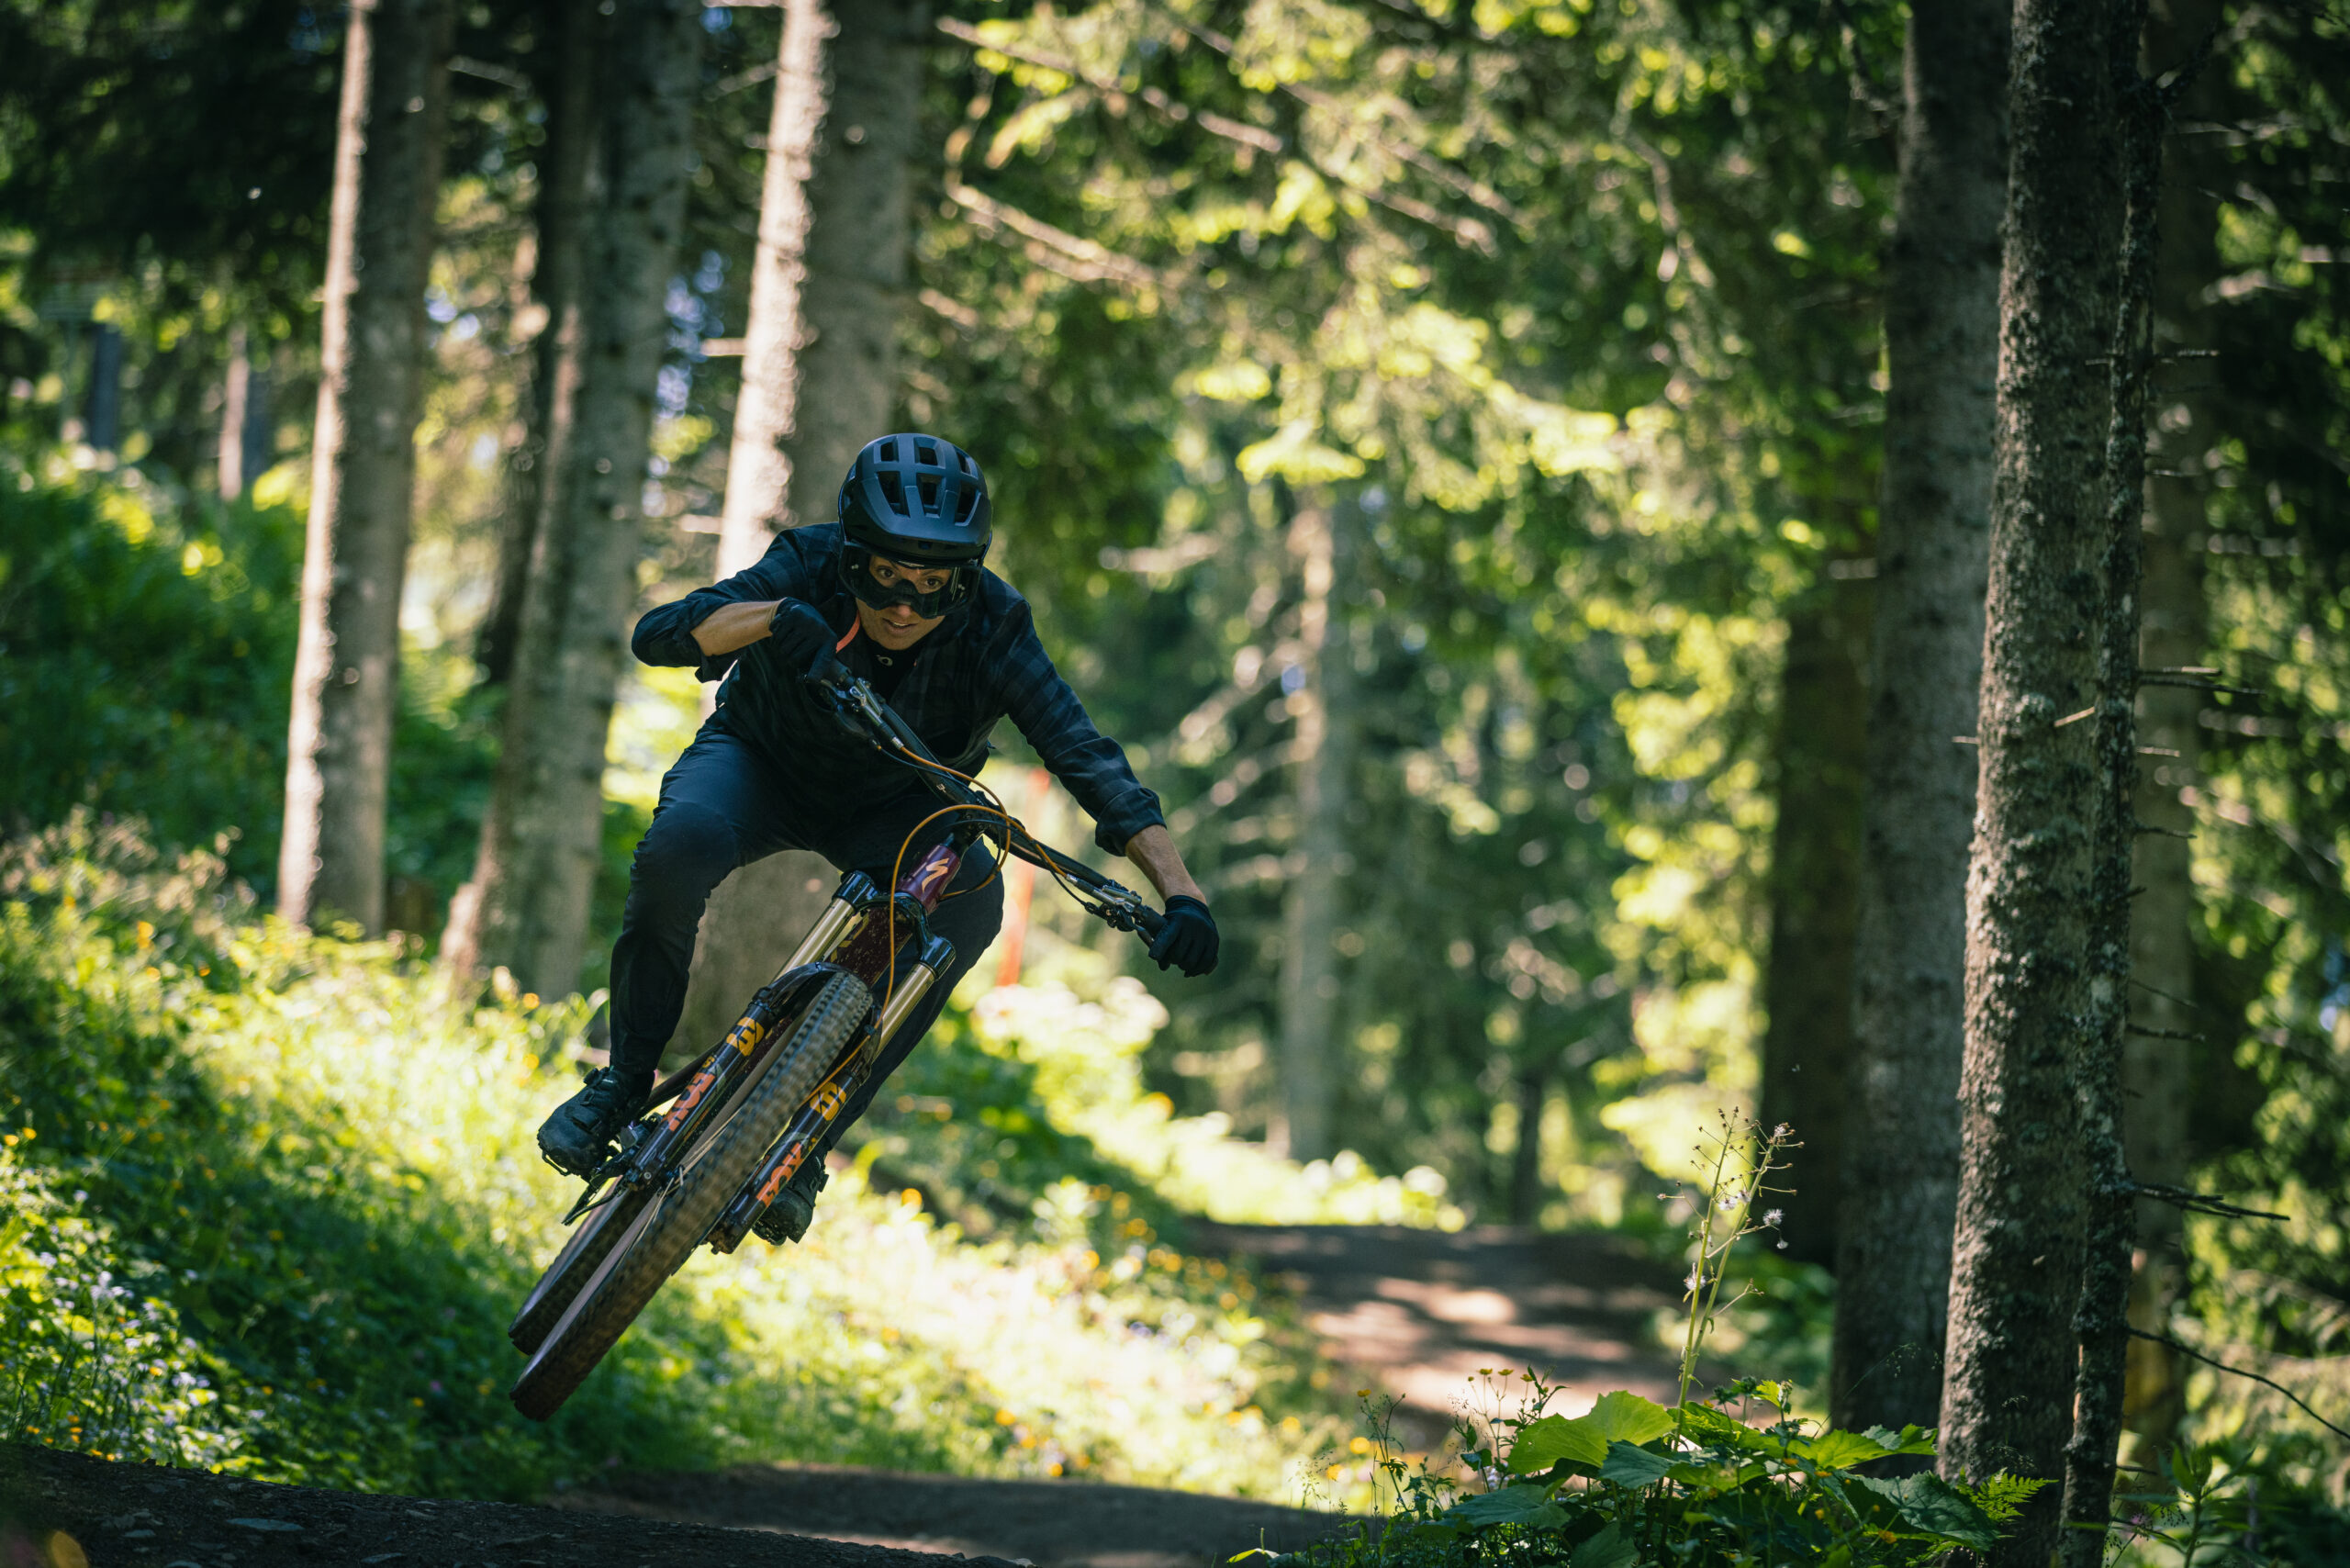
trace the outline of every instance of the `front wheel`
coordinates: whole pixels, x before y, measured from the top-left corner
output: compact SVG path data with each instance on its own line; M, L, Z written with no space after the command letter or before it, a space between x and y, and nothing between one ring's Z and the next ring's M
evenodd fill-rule
M623 1187L601 1203L574 1231L518 1312L509 1330L509 1341L525 1356L535 1352L582 1288L621 1238L626 1235L651 1195L648 1189Z
M510 1394L517 1409L534 1421L548 1419L603 1358L659 1288L701 1242L729 1201L755 1173L759 1162L855 1037L870 1008L870 996L862 981L836 973L819 990L769 1067L729 1107L718 1126L695 1142L662 1188L648 1189L632 1216L614 1215L606 1226L619 1234L539 1346Z

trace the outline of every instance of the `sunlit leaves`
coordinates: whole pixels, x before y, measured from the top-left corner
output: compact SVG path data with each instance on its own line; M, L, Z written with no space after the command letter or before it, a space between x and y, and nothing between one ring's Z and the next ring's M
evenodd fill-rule
M1509 1469L1516 1474L1533 1474L1562 1462L1597 1473L1609 1457L1611 1443L1646 1444L1676 1429L1673 1413L1651 1401L1623 1390L1603 1395L1586 1415L1572 1418L1546 1415L1520 1429L1509 1455Z

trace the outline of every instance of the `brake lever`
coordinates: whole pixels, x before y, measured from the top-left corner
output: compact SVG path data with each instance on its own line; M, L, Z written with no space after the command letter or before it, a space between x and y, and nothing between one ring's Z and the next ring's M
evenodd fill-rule
M1165 915L1143 901L1141 897L1115 882L1103 879L1094 890L1100 902L1084 905L1088 912L1116 930L1136 932L1147 943L1155 940L1167 923Z
M861 701L855 677L837 657L827 655L817 667L800 678L820 693L836 722L852 736L878 745L883 728Z

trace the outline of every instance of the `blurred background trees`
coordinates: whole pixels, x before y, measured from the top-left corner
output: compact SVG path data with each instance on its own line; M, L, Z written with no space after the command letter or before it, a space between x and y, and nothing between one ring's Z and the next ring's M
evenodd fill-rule
M1920 209L1898 176L1938 155L1979 204L1998 129L1981 119L1997 7L1969 49L1908 46L1896 12L1728 3L1394 5L1384 0L725 7L623 0L609 17L522 0L458 0L426 113L444 144L415 358L414 481L368 480L368 505L413 506L413 542L368 577L399 607L398 680L380 712L383 849L328 833L383 890L324 902L550 995L595 988L652 787L699 717L690 680L621 667L629 617L744 559L765 528L810 520L867 426L938 428L990 464L1007 576L1030 596L1060 665L1160 793L1227 933L1225 968L1180 992L1143 1062L1151 1088L1298 1155L1436 1167L1478 1218L1556 1226L1667 1226L1696 1113L1752 1105L1802 1139L1780 1267L1790 1295L1914 1304L1931 1184L1957 1175L1922 1127L1955 1071L1947 879L1973 775L1966 552L1915 532L1983 526L1960 474L1902 444L1902 420L1983 418L1983 374L1901 311L1983 281L1980 226L1928 243L1963 278L1921 281L1915 233L1967 218L1956 184ZM177 844L236 829L231 868L267 888L288 839L284 797L305 526L319 527L323 341L346 21L289 0L98 5L0 3L0 763L11 826L54 823L76 803L146 817ZM2218 39L2167 140L2143 664L2219 673L2146 693L2131 1125L2140 1175L2214 1185L2288 1223L2143 1217L2140 1322L2242 1356L2314 1398L2343 1390L2345 1143L2345 521L2342 157L2350 39L2330 13L2174 2L2156 9L2144 51L2159 66ZM2141 1429L2301 1431L2281 1400L2143 1345L2132 1400ZM1926 1326L1848 1347L1852 1388L1940 1388ZM1959 754L1908 778L1876 754L1894 727ZM1915 878L1888 869L1887 835L1933 827ZM1906 369L1944 413L1904 412ZM1048 898L1030 918L1082 940Z

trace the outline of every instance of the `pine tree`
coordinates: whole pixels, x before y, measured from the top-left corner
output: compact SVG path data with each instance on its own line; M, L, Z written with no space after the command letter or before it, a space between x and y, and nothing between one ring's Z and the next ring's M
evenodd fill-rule
M2121 213L2111 40L2117 6L2024 0L2016 10L1990 563L1979 714L1981 760L1968 883L1965 1046L1960 1085L1961 1142L1940 1464L1948 1474L2062 1475L2076 1354L2073 1319L2082 1275L2088 1199L2073 1070L2091 1002L2088 945L2097 805L2096 656L2103 629L2099 570L2107 501L2108 376ZM2058 1546L2060 1497L2053 1487L2042 1490L1988 1557L1995 1565L2044 1564Z
M446 59L453 17L453 0L364 0L351 6L336 151L299 644L295 669L278 894L280 913L297 923L339 915L374 933L383 919L385 816L398 678L398 618L412 503L414 428L420 419L425 341L424 297L445 133Z
M740 396L731 447L717 569L722 577L755 562L778 529L832 521L840 482L861 446L889 431L897 391L896 340L911 249L911 179L921 87L920 36L925 7L914 0L842 5L822 0L789 0L779 53ZM833 877L817 856L786 852L736 870L713 894L699 932L679 1035L688 1044L716 1037L785 956L778 932L794 930L817 910Z
M642 546L642 507L657 377L666 336L666 297L681 236L702 27L693 0L617 0L598 75L599 139L589 174L589 220L579 287L580 375L567 449L563 451L533 559L494 786L473 879L451 913L458 939L444 943L444 960L461 970L505 966L526 990L559 995L576 988L600 839L605 750ZM464 942L464 922L478 922L476 938Z
M1964 1041L1965 866L1974 807L1975 755L1958 741L1975 730L1988 539L2001 223L2007 186L2006 105L2009 8L2002 0L1971 0L1912 13L1905 50L1905 100L1897 226L1886 264L1887 411L1852 1001L1855 1057L1846 1113L1830 1408L1839 1426L1930 1424L1939 1406L1950 1244L1957 1176L1957 1084Z

